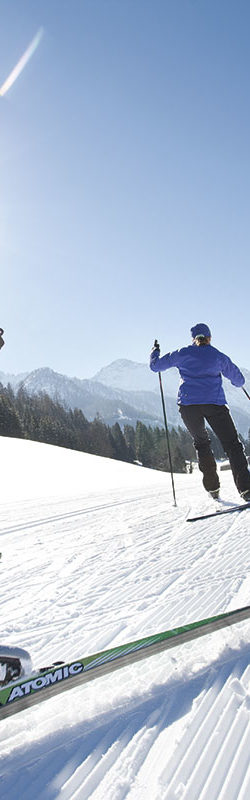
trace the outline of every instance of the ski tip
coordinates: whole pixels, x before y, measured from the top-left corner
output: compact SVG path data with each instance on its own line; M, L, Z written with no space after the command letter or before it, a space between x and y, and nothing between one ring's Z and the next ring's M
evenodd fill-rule
M187 518L186 522L194 522L211 518L218 517L222 515L238 512L241 512L245 510L250 508L250 502L246 502L227 508L220 508L216 509L216 511L190 518L191 517Z

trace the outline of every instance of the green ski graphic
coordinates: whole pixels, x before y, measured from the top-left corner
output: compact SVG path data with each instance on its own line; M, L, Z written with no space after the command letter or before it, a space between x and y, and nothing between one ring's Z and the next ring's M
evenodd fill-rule
M120 668L215 631L250 618L250 606L211 617L127 643L65 664L32 674L27 678L0 688L0 719L4 718L49 698L59 693L75 687Z

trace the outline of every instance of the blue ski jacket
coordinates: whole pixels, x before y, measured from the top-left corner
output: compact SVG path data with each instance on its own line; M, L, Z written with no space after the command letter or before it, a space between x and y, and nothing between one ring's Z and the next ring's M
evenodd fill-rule
M162 357L157 349L153 348L150 358L150 367L152 371L157 372L168 369L172 367L177 367L179 371L181 379L178 394L177 401L179 405L203 404L226 405L226 399L222 384L222 375L230 380L233 385L240 387L245 383L245 378L237 366L232 362L230 358L209 344L202 346L198 346L194 343L189 346L180 349L173 352L168 353Z

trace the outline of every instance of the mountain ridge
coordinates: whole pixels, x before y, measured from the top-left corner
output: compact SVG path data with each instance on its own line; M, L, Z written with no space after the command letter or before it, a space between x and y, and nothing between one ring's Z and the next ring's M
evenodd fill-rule
M111 425L118 421L122 428L126 423L135 426L138 419L146 425L163 426L162 409L157 376L151 372L147 364L135 362L128 359L118 359L100 370L91 378L82 378L72 377L56 372L49 367L38 368L30 372L17 375L11 375L0 372L0 381L5 387L9 382L15 392L24 387L29 395L44 392L67 408L80 408L86 417L91 422L98 414L106 424ZM225 380L224 385L229 406L239 432L246 437L250 427L250 410L249 401L244 394L231 385L229 381ZM168 422L170 426L178 427L181 422L176 401L179 381L178 369L172 369L163 374L163 381L167 412ZM250 386L250 371L243 369L246 380Z

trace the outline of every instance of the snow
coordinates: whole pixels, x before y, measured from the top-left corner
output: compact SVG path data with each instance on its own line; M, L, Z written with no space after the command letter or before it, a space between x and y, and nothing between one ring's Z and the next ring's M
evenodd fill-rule
M115 461L28 441L1 438L2 453L0 538L1 562L1 643L5 646L19 646L29 651L36 667L58 660L68 661L147 635L249 604L250 594L249 511L188 524L186 514L211 510L214 506L203 490L199 471L175 477L177 508L173 505L170 475ZM250 790L250 623L246 621L130 666L58 696L7 719L0 720L0 772L1 796L6 800L104 800L145 800L247 800ZM230 472L220 473L224 502L239 502Z

